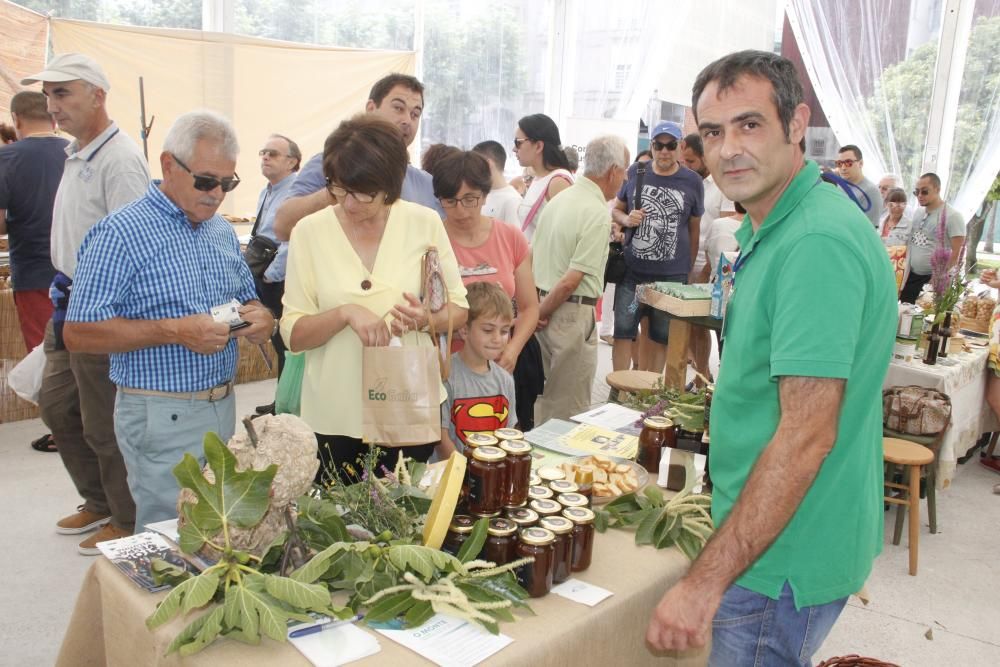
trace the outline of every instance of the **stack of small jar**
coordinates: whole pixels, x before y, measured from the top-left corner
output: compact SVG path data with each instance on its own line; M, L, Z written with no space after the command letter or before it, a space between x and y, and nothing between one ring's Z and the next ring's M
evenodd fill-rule
M577 485L564 479L564 475L559 468L542 468L537 476L531 474L531 448L517 429L500 429L492 436L485 434L470 434L465 454L469 460L459 513L454 516L442 549L456 555L479 518L489 518L488 536L479 558L501 565L530 556L535 560L518 568L516 572L519 582L532 597L541 597L550 591L554 583L561 583L570 577L570 573L586 570L591 563L594 537L594 517L588 497L580 493Z

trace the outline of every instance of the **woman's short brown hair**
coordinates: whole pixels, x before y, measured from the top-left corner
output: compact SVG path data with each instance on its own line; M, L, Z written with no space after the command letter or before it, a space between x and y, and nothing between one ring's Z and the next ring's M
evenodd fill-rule
M891 188L886 195L886 202L907 203L907 196L905 191L900 188Z
M461 189L463 183L486 194L491 190L492 178L489 165L486 159L478 153L470 151L460 151L455 154L444 157L435 165L433 173L433 184L434 196L440 199L454 198Z
M359 114L343 122L326 138L323 154L323 171L328 183L333 183L352 191L369 194L386 192L385 202L390 204L399 199L408 163L408 153L401 134L396 126L371 114Z

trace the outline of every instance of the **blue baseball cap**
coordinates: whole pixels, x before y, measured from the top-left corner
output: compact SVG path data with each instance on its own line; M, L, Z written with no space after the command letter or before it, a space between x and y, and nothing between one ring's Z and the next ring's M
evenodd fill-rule
M649 138L653 139L662 134L667 134L678 140L684 137L683 131L678 123L670 121L660 121L655 127Z

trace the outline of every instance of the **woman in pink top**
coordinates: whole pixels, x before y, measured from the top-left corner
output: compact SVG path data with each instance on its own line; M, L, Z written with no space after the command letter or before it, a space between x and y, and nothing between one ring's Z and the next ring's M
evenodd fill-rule
M533 275L530 248L524 234L514 226L482 215L482 206L490 189L492 180L488 164L482 156L473 152L464 151L442 159L435 167L433 182L434 193L441 203L445 213L444 224L458 263L464 283L486 281L498 283L514 302L516 318L513 333L497 363L514 376L517 393L518 420L522 429L529 431L534 401L542 386L540 349L533 335L538 321L538 298Z

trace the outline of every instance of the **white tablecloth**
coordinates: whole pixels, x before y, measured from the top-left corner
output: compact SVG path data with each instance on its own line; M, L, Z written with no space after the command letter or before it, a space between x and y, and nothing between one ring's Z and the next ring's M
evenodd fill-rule
M946 433L940 450L938 468L938 487L947 488L954 476L958 458L974 445L983 432L1000 430L995 416L985 400L988 348L973 348L973 352L952 354L934 365L924 364L918 356L909 362L894 359L891 363L883 387L910 385L917 385L935 389L948 395L952 402L952 424Z

